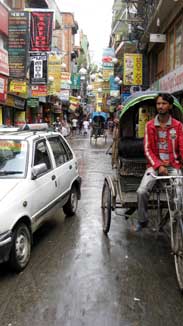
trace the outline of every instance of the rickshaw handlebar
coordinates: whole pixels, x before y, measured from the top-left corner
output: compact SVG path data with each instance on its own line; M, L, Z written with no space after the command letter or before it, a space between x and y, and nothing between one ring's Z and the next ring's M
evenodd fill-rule
M157 180L163 180L178 179L176 178L180 179L183 179L183 178L182 174L181 176L167 175L169 176L158 176L151 172L147 174L150 175Z

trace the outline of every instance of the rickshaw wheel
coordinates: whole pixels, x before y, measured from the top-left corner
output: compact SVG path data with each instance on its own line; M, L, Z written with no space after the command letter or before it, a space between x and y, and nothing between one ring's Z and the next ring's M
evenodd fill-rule
M111 222L111 191L108 183L105 179L102 191L102 215L103 231L106 235L109 231Z

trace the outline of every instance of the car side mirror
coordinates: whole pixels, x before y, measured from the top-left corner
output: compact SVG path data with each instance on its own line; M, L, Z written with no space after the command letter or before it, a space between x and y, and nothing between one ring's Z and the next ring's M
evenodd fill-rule
M42 163L37 165L36 164L33 168L32 166L31 175L31 179L33 180L37 179L37 177L44 173L48 170L46 164L44 163Z

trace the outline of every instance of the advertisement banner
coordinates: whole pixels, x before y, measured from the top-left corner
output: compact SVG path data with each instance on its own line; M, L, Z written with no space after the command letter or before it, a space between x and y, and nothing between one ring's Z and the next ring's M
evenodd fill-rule
M70 83L71 75L69 72L61 72L61 89L68 89L68 91L71 87Z
M36 85L38 86L33 86L31 87L32 93L32 97L36 97L47 96L48 92L47 91L47 85Z
M27 92L27 85L26 81L21 81L11 80L10 83L10 92L17 93L26 94Z
M36 11L31 13L30 35L30 51L51 51L52 32L53 26L53 12L47 11L45 10L44 12L40 12Z
M43 84L47 84L47 54L43 52L44 53L30 53L30 84L34 85Z
M8 51L5 51L7 50L1 48L0 51L0 73L2 73L4 75L9 76L9 71L8 56Z
M61 85L60 87L61 79L61 55L55 54L50 54L48 57L48 80L51 78L54 80L50 83L52 84L51 87L54 91L54 93L59 93L60 91Z
M9 65L9 71L10 77L15 78L25 78L26 76L26 68L27 56L28 34L28 13L26 12L21 12L13 11L9 13L9 36L8 43Z
M27 106L31 108L38 108L39 106L39 98L28 98L27 101Z
M5 102L7 98L7 94L8 82L8 78L4 76L0 75L0 100L1 102Z
M133 53L127 54L128 53L124 54L124 68L123 81L124 85L142 85L142 54L131 54Z

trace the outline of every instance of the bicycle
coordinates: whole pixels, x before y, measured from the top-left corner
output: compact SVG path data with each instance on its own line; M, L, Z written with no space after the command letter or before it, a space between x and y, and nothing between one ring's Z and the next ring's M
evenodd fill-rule
M178 284L182 293L183 291L183 176L157 176L152 173L149 174L158 181L163 181L163 187L165 190L166 197L168 208L168 214L164 221L161 214L161 204L160 195L161 191L157 192L157 220L159 224L158 231L162 231L163 228L168 221L170 225L170 232L171 246L172 252L174 256L175 267Z

